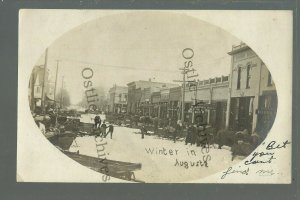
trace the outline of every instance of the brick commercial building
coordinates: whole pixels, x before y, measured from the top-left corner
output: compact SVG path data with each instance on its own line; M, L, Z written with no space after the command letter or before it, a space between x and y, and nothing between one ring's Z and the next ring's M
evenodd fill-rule
M127 112L127 106L128 92L128 88L124 86L120 86L114 85L109 91L109 99L108 108L109 112L118 113L123 113Z
M242 42L240 45L234 46L232 47L232 51L228 53L232 58L230 82L229 91L227 119L226 125L231 129L236 130L240 130L247 129L252 132L256 129L259 134L264 138L270 129L275 119L277 108L277 95L275 85L273 82L271 74L261 59L256 55L254 51Z
M152 112L151 109L152 104L149 109L148 103L149 104L151 100L151 96L153 92L158 92L162 88L169 88L176 87L179 85L170 83L152 82L151 80L147 81L139 80L140 81L135 81L127 84L128 88L128 105L127 109L128 113L136 114L140 114L141 115L147 111L151 115Z
M190 123L205 124L210 124L218 129L225 128L226 120L226 116L228 93L228 87L229 85L228 76L224 76L220 77L211 78L206 80L197 81L195 85L195 83L187 84L185 94L185 121Z
M230 75L211 78L194 82L187 83L185 87L184 98L184 121L188 123L205 124L210 125L218 130L226 128L236 131L247 129L252 133L255 129L263 138L270 129L275 119L277 107L277 96L276 89L269 71L260 58L246 44L242 43L240 45L234 46L228 54L232 56ZM182 118L181 114L182 104L182 86L171 84L148 81L135 81L128 84L128 104L127 109L128 113L154 117L164 120L169 120L176 121Z
M179 87L170 88L169 95L169 106L168 110L169 114L168 117L174 121L174 120L178 120L180 116L180 112L181 100L182 87L181 86Z

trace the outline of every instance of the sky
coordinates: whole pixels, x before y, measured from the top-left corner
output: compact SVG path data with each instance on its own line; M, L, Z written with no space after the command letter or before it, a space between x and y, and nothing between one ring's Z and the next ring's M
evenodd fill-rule
M84 90L83 82L85 81L81 73L84 68L92 68L94 76L90 79L95 87L102 86L106 92L115 84L122 86L126 86L129 82L140 80L150 80L160 82L174 83L173 80L182 80L182 75L179 70L184 64L185 60L182 55L183 48L191 48L194 52L194 57L192 58L193 66L199 75L197 78L201 80L229 74L231 58L227 53L231 50L232 46L240 43L241 41L223 30L217 27L197 19L182 14L168 13L137 13L117 14L113 16L103 17L81 25L63 35L55 41L52 45L48 47L47 66L50 73L50 79L54 82L57 63L58 59L58 87L61 87L62 77L64 77L64 86L69 92L72 104L78 103L82 98L82 94ZM36 63L39 66L45 62L45 54L44 53Z

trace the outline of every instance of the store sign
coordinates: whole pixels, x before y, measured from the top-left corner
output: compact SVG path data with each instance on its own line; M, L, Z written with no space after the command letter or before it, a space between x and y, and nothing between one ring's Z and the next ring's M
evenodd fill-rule
M276 111L269 109L260 109L256 111L256 114L261 115L275 115Z
M205 109L210 110L214 110L216 109L216 105L215 103L209 104L200 102L198 103L197 103L194 105L191 106L196 110Z

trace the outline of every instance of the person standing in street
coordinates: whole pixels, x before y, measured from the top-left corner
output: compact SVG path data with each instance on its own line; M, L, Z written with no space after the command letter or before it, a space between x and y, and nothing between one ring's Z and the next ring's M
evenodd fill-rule
M193 134L195 127L194 128L193 124L189 124L188 126L186 139L185 140L185 145L189 144L187 143L193 144L193 140L192 142L193 138Z
M106 137L110 132L110 139L112 139L112 133L113 135L114 128L112 124L111 123L108 127L108 131L105 136L106 139Z
M141 129L141 139L144 139L144 136L147 132L145 125L143 125Z
M106 129L107 127L105 123L105 120L104 120L101 126L101 135L100 133L101 137L105 137L106 135Z
M176 141L177 137L180 133L182 129L182 124L180 120L179 119L175 126L175 131L174 131L173 136L174 144Z
M101 119L99 115L96 115L94 119L95 127L96 128L98 128L99 127L101 123Z

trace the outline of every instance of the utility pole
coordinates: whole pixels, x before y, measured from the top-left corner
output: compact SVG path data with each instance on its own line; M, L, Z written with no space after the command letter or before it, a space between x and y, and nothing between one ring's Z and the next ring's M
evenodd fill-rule
M195 121L195 108L197 104L197 95L198 85L199 84L195 83L195 89L194 94L195 98L194 99L194 107L192 109L192 123L196 122Z
M182 123L184 122L185 118L184 113L185 115L185 98L186 82L190 82L195 83L196 81L195 79L193 80L190 79L194 78L198 76L198 74L194 74L195 70L196 71L193 67L193 64L192 59L194 55L194 53L193 49L189 48L185 48L182 52L182 55L185 60L183 68L179 68L179 70L183 71L181 72L183 75L183 80L174 80L174 82L182 82L182 94L181 115L181 119ZM191 74L192 72L192 76Z
M46 82L47 66L47 62L48 52L48 48L46 48L45 54L44 69L44 74L43 78L42 91L41 101L42 113L46 114L45 113L45 90Z
M57 60L56 72L55 83L54 92L54 96L55 108L56 106L56 95L57 81L58 74L59 64L59 60Z
M182 95L182 101L181 110L182 108L181 112L182 110L181 115L181 119L182 123L184 122L184 118L185 106L185 92L186 80L185 82L186 70L184 66L183 70L182 75L183 73L183 80Z
M174 80L174 82L181 82L182 84L182 91L181 95L182 93L181 102L182 102L181 105L181 119L183 123L184 121L184 113L185 105L184 106L185 99L185 94L186 78L186 68L184 67L182 68L180 68L178 69L183 71L181 72L183 75L183 80Z
M62 84L61 91L60 104L61 109L62 107L63 93L64 81L64 75L62 78Z

